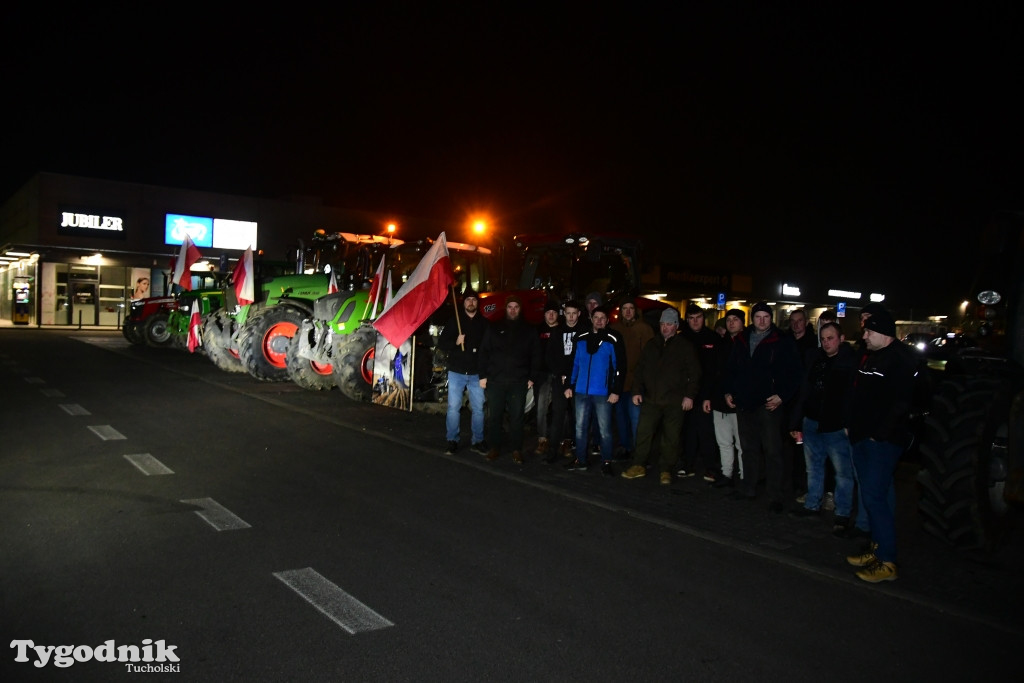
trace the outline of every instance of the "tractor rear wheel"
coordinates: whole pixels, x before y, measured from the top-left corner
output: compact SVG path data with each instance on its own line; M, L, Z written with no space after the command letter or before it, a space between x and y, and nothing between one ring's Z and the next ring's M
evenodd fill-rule
M168 323L168 314L161 312L152 315L146 319L143 328L143 335L146 342L149 346L160 347L169 345L171 341L171 333Z
M305 335L301 331L293 336L289 343L286 360L287 373L292 381L305 389L315 391L327 391L335 388L332 363L323 364L298 355L303 343L309 342L301 338Z
M333 353L333 375L335 383L344 395L354 400L368 402L372 394L373 368L376 340L376 331L371 325L363 325L350 335L336 338Z
M289 343L306 316L304 312L290 306L277 305L264 310L247 320L239 336L239 353L248 373L255 378L264 381L280 382L289 380L286 361Z
M222 309L217 311L203 319L202 328L203 347L207 355L216 367L226 372L237 373L245 372L245 368L236 352L232 351L231 344L235 328L234 320Z

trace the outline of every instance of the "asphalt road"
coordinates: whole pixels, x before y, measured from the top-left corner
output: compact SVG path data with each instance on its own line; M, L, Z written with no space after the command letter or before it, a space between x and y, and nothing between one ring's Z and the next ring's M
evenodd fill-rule
M730 501L695 478L661 487L653 477L634 481L570 472L531 460L519 468L506 459L493 464L468 451L443 457L443 418L352 403L336 392L316 393L221 372L199 354L129 346L117 332L3 329L0 333L0 672L4 680L173 680L218 681L737 680L930 681L995 679L1016 671L1024 602L1024 555L1019 528L997 561L984 565L956 555L920 531L913 512L911 464L900 475L901 579L878 587L860 583L843 560L854 542L831 537L828 524L768 515L763 504ZM127 645L172 647L178 671L143 673L116 662L82 661L58 668L52 657L39 667L33 646Z

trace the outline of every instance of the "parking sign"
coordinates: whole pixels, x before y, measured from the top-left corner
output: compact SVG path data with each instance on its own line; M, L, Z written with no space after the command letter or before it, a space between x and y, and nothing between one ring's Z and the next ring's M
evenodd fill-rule
M836 308L837 318L846 318L846 302L838 302Z

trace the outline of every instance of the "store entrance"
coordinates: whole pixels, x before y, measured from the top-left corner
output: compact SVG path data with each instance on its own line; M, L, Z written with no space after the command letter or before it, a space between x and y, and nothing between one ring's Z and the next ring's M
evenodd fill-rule
M72 275L69 279L69 317L68 324L75 325L98 325L99 310L98 303L98 280L91 278L79 278Z

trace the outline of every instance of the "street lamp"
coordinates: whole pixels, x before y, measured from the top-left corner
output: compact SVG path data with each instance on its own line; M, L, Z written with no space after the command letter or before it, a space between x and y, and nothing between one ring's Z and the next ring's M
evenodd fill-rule
M499 278L497 290L504 289L504 252L505 248L504 243L493 231L490 235L490 239L498 245L499 259ZM485 218L478 218L472 221L472 231L477 235L481 237L487 235L489 226Z

